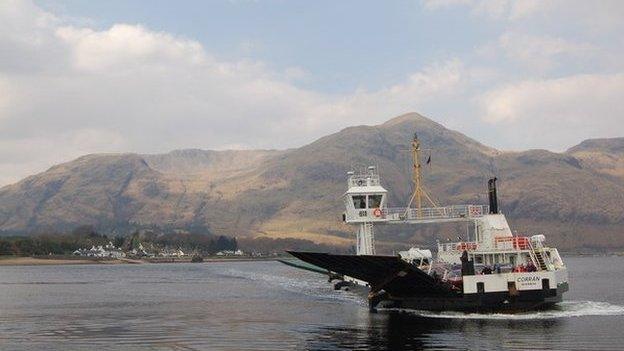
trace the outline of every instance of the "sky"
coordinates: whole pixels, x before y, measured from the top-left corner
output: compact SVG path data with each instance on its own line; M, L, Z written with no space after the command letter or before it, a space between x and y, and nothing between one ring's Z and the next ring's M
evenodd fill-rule
M624 1L528 0L296 1L233 0L213 1L112 0L102 1L73 0L1 0L0 5L0 187L88 153L128 152L157 153L186 148L217 149L280 149L300 146L352 125L375 125L407 112L417 112L492 147L504 150L546 149L560 152L588 138L624 137Z

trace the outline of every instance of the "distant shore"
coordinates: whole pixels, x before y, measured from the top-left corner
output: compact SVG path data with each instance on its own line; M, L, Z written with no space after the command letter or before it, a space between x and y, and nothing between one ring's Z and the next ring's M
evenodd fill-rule
M157 258L135 259L123 258L119 259L109 258L98 258L74 256L45 256L31 257L9 256L0 256L0 266L23 266L30 265L34 266L45 265L71 265L94 264L139 264L162 263L191 263L191 258ZM230 262L253 261L271 261L277 259L274 257L205 257L202 262Z
M6 256L0 256L0 266L34 265L66 265L89 264L117 264L138 263L142 263L138 260L114 259L110 259L79 257L74 258L72 257L55 257L57 256L49 257L28 257Z

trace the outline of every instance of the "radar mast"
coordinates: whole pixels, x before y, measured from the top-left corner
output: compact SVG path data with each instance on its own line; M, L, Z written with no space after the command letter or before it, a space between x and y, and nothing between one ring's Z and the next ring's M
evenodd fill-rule
M415 204L419 217L422 207L422 203L423 197L433 208L438 207L437 203L435 202L424 188L421 173L422 166L420 162L421 159L420 154L421 150L420 143L416 132L411 143L412 149L413 173L412 178L414 189L413 193L407 205L406 212L410 209L412 204ZM430 159L426 162L429 163Z

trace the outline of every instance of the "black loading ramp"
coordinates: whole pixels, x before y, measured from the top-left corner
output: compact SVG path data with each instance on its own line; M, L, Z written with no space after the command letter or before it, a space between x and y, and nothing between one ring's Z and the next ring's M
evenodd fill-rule
M435 297L444 297L457 296L458 292L452 290L451 286L438 280L396 256L362 255L339 255L324 253L287 251L292 255L301 260L336 273L352 277L367 282L370 286L372 295L382 290L394 298Z

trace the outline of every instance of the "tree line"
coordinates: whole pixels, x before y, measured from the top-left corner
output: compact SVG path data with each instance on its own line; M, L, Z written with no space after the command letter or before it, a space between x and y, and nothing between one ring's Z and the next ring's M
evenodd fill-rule
M32 256L43 255L68 255L81 248L89 248L93 246L105 245L111 242L117 247L127 251L138 248L140 244L156 252L165 248L181 249L186 252L191 252L203 255L210 255L223 250L235 250L239 247L236 238L224 236L215 236L211 234L187 233L157 233L152 231L134 232L127 236L118 235L114 236L98 233L93 226L79 226L69 233L51 234L40 234L29 236L14 236L0 237L0 255Z

